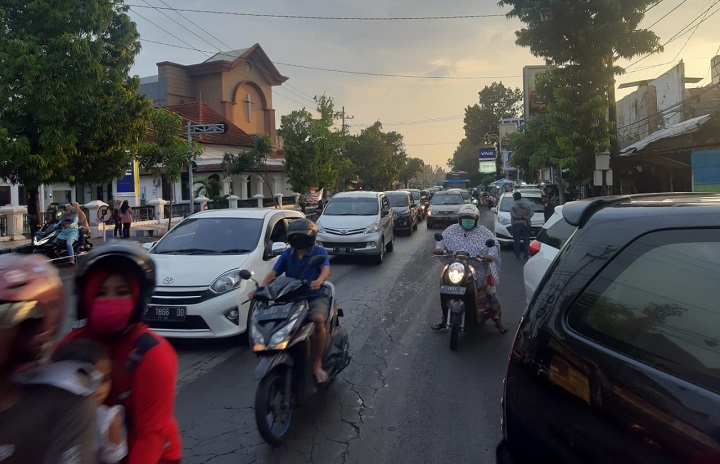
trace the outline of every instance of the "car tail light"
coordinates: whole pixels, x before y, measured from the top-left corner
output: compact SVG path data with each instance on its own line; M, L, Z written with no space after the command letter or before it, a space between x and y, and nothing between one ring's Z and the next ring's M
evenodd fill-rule
M542 243L536 240L535 240L530 243L529 248L529 254L531 257L538 253L540 251L541 245Z

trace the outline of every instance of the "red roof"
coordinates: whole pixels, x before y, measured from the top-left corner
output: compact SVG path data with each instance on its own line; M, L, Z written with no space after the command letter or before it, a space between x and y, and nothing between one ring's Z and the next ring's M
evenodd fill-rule
M188 120L193 124L217 124L223 122L227 123L228 127L228 131L224 134L210 134L194 135L193 139L200 143L244 147L254 147L254 139L245 132L204 102L194 102L190 103L161 107L164 109L175 113L183 117L183 134L185 134L185 128Z

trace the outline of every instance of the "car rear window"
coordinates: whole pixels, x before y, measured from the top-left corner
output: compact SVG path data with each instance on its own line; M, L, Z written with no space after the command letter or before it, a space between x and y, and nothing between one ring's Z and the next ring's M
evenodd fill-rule
M464 203L463 198L459 193L440 194L438 193L432 197L431 201L431 205L456 205Z
M675 230L652 233L636 240L607 266L580 297L569 313L569 325L579 332L617 351L714 391L720 392L720 309L716 292L720 286L720 233L716 230Z
M544 213L544 207L541 197L523 196L522 200L526 201L532 208L534 213ZM499 209L502 212L509 212L515 200L511 195L507 195L502 198L501 203Z
M554 248L560 249L573 233L576 228L568 223L563 217L547 228L542 228L535 239Z

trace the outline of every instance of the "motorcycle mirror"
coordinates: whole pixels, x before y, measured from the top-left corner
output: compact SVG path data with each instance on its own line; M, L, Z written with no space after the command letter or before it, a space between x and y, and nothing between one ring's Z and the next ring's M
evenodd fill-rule
M249 270L245 269L241 269L239 273L240 278L241 278L244 280L249 280L252 278L252 274Z
M437 241L441 241L443 240L443 236L442 233L436 232L434 235L435 240Z
M486 247L491 248L495 246L495 240L491 239L488 239L485 243Z

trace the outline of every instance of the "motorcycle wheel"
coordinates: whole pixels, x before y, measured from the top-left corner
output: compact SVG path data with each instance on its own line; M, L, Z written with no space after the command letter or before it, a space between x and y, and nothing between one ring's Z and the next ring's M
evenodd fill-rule
M255 416L258 430L262 438L269 444L273 446L279 446L289 431L293 413L292 406L283 411L283 404L285 401L285 392L286 374L283 369L274 369L268 375L263 378L258 386L255 399Z
M459 314L451 313L450 322L450 348L452 351L456 351L458 347L458 341L460 329L460 319L461 319Z

